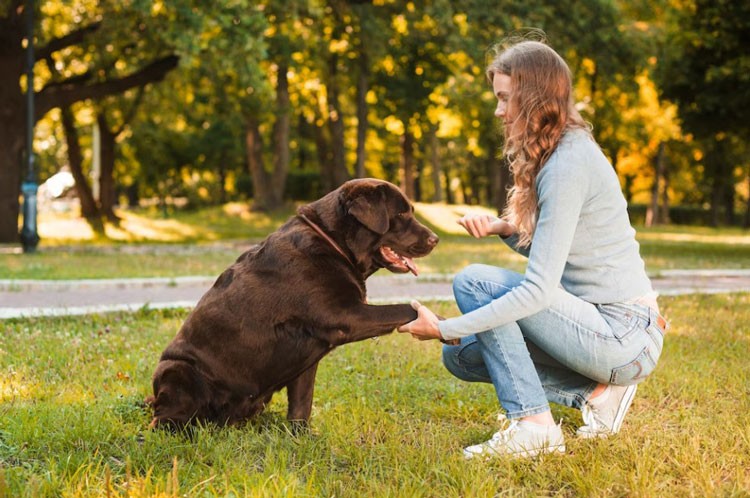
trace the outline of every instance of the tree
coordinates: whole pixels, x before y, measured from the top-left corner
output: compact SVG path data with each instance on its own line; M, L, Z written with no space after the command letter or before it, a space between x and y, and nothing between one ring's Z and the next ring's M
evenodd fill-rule
M115 171L116 149L116 142L136 113L144 95L144 87L140 87L135 96L129 102L118 105L100 105L96 115L100 139L100 164L101 168L99 180L99 206L101 215L111 222L119 224L119 218L113 210L116 203L116 188L114 175ZM108 108L116 111L117 117L108 117ZM118 119L117 128L112 125L114 119ZM126 105L130 106L123 109Z
M734 221L735 195L731 137L740 137L745 143L750 137L750 126L747 119L747 111L750 107L750 54L746 51L750 37L750 4L733 0L695 0L687 2L673 2L667 42L671 48L659 63L659 84L665 98L676 103L683 128L686 132L691 133L702 146L704 167L711 186L710 202L712 225L718 225L724 212L723 222L730 223Z
M378 63L376 80L381 90L379 100L391 119L391 128L399 134L401 187L407 196L416 200L415 179L418 175L414 155L415 140L422 135L421 123L430 104L429 97L437 86L447 79L449 72L446 58L442 56L449 33L454 29L452 3L442 0L426 1L408 4L406 9L395 9L391 14L390 53Z
M295 35L296 30L302 27L299 18L300 5L295 2L282 6L270 2L263 10L269 25L264 41L267 48L267 59L262 65L267 75L267 81L258 83L258 87L253 87L242 106L246 127L245 134L249 168L253 179L254 201L253 208L261 210L275 210L283 204L285 183L289 170L290 151L289 149L292 112L290 100L289 73L292 62L292 55L298 48L296 44L301 43L300 37ZM270 136L272 155L271 168L267 169L264 157L265 144L262 118L271 122ZM273 92L273 98L268 94Z
M248 0L237 0L199 16L199 24L191 33L196 46L183 61L168 87L162 86L144 95L145 103L131 125L130 151L138 158L127 170L136 170L136 179L145 195L155 194L163 199L175 195L187 196L193 204L222 202L228 199L231 179L235 179L234 188L249 196L255 193L256 203L260 208L270 187L267 179L251 181L252 175L266 175L264 165L266 153L263 146L264 136L273 120L272 105L274 101L272 81L274 74L271 64L267 63L268 55L264 32L270 28L264 6ZM258 133L258 150L247 149L248 129ZM149 170L157 166L157 175ZM159 113L149 112L158 107Z
M0 66L4 68L0 75L0 107L3 111L0 127L0 208L4 214L0 219L0 242L16 242L18 238L17 220L19 211L20 173L19 166L24 145L25 116L24 109L24 94L26 89L21 86L24 63L23 41L25 37L22 22L24 6L21 0L13 0L3 3L4 10L0 14ZM165 74L177 65L178 57L172 53L166 54L162 53L153 57L131 73L108 79L98 79L95 71L84 72L59 81L47 81L43 87L35 92L35 121L54 108L62 108L86 99L97 99L122 92L130 88L161 80ZM45 60L61 51L71 49L83 43L89 38L107 30L100 30L102 23L97 21L88 21L62 35L50 37L39 44L35 54L35 61Z

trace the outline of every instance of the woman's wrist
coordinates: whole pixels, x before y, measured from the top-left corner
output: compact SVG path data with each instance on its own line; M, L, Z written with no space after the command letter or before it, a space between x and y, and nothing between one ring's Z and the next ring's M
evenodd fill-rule
M445 339L442 334L440 330L438 324L437 328L438 332L438 338L440 342L447 345L456 346L460 344L460 339Z
M515 233L515 228L513 225L501 218L497 218L495 222L492 223L492 230L493 234L497 235L503 238L507 238Z

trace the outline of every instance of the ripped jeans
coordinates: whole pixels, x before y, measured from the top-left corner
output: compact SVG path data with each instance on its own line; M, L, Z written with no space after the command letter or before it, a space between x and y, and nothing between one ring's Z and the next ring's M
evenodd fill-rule
M519 418L549 411L549 402L580 409L598 384L629 385L639 383L653 371L662 350L664 331L662 318L651 308L637 304L591 304L560 289L552 305L539 313L484 332L462 338L459 346L443 346L443 363L453 375L465 381L492 383L508 419ZM523 275L497 267L475 264L466 268L455 277L453 287L456 302L462 313L467 313L500 297L522 281Z

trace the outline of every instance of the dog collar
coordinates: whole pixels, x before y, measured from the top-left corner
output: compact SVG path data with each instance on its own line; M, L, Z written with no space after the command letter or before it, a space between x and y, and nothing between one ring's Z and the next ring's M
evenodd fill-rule
M355 264L339 245L327 234L316 224L309 219L303 214L299 213L296 215L300 218L308 225L319 235L335 249L338 253L342 255L345 259L352 267L356 268Z

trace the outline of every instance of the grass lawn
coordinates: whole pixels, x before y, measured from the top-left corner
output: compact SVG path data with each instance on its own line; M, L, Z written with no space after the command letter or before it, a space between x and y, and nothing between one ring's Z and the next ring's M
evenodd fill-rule
M123 220L119 227L107 225L107 238L97 239L83 220L72 215L46 214L40 217L39 227L42 242L36 254L21 254L18 247L0 248L0 279L59 279L202 275L211 276L218 275L250 245L261 240L294 213L294 206L273 215L252 212L239 203L190 212L176 212L166 220L156 211L121 212ZM651 273L674 268L706 269L715 268L750 268L750 232L729 228L717 229L694 227L669 226L656 229L636 228L642 254ZM483 262L522 271L526 261L493 238L477 240L470 237L455 223L456 219L469 210L476 211L482 208L434 204L417 204L417 215L436 230L441 237L441 243L433 253L419 262L422 273L454 273L471 262Z
M159 354L185 318L186 310L9 320L0 323L0 496L309 496L472 497L495 496L748 496L750 492L750 367L750 294L668 297L661 300L664 313L673 320L659 367L640 387L621 434L608 440L578 440L573 434L581 419L578 411L553 406L554 415L562 418L569 452L526 462L501 459L485 462L462 460L460 448L488 438L496 429L497 402L489 385L464 383L452 378L439 363L439 343L419 342L400 334L343 346L323 360L319 369L311 431L297 436L290 434L285 423L285 393L278 394L265 414L242 428L203 427L190 437L146 430L151 417L142 404ZM436 309L449 317L458 312L452 303L433 303Z

